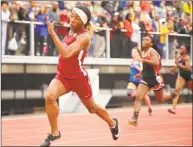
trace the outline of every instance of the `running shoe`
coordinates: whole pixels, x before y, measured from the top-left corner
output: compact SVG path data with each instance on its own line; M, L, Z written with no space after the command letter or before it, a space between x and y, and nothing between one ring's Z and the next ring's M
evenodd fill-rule
M118 124L118 119L117 118L113 118L113 119L115 122L116 123L114 127L110 128L112 135L113 139L116 140L119 138L120 134L120 132Z
M129 116L129 123L134 126L137 126L137 119L133 118L135 117L131 118Z
M148 110L150 116L151 116L153 112L151 108L149 109Z
M168 109L168 112L172 114L176 114L176 111L173 109Z
M50 133L48 135L44 141L40 144L40 147L49 147L53 141L59 139L61 136L61 134L60 131L58 135L54 135Z

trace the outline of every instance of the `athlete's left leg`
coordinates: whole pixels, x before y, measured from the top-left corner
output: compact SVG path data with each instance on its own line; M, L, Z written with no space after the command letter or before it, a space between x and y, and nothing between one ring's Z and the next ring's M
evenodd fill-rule
M116 118L112 118L109 114L106 109L95 103L94 100L93 96L91 96L91 97L87 99L81 98L81 100L84 105L91 114L95 114L94 113L96 114L102 119L107 122L111 130L112 134L114 140L117 140L118 139L120 134L119 135L118 119Z

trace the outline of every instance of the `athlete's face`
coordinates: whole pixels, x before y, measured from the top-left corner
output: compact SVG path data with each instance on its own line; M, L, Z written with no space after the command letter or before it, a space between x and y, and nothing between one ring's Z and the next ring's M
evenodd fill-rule
M142 50L143 50L152 46L152 41L150 37L144 37L142 43Z
M83 27L83 23L81 19L77 13L73 11L72 12L70 16L70 28L73 32L74 31L78 30Z
M132 49L132 58L136 58L140 56L138 51L136 50L138 49Z
M179 51L180 55L182 55L187 53L187 52L186 48L183 44L180 48L180 53Z

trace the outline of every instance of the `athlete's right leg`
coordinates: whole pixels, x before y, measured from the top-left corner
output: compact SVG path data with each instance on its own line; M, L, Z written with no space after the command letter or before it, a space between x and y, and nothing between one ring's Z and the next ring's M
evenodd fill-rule
M59 114L59 110L58 105L56 101L60 96L66 93L67 93L66 89L60 80L56 79L53 79L49 85L49 86L46 92L45 100L45 104L47 116L50 124L51 130L51 131L43 142L42 142L40 146L43 147L45 147L50 146L51 142L55 140L60 138L61 136L61 135L58 129L58 121L57 119Z
M136 96L136 91L137 87L134 83L130 82L129 81L127 88L127 92L128 98L135 98ZM147 94L144 98L144 100L148 108L149 113L151 116L152 110L150 98Z
M174 114L175 114L176 105L177 105L179 99L179 95L181 91L185 85L186 81L180 76L178 76L176 82L176 84L175 89L178 94L173 100L173 102L172 109L168 109L168 112Z
M46 93L45 100L46 111L51 128L51 133L53 134L57 134L59 132L57 123L57 119L59 112L59 110L58 105L56 100L62 95L66 93L66 90L63 84L57 79L53 79L50 84L48 88Z
M142 101L144 97L148 92L150 89L147 85L140 83L138 87L137 88L136 94L136 98L134 106L134 112L133 117L130 121L130 124L136 126L137 124L138 115L140 110Z

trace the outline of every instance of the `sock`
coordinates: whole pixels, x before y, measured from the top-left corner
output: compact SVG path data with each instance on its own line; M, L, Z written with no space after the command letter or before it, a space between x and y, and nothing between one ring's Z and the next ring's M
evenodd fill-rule
M134 117L137 121L138 117L139 112L134 112Z

